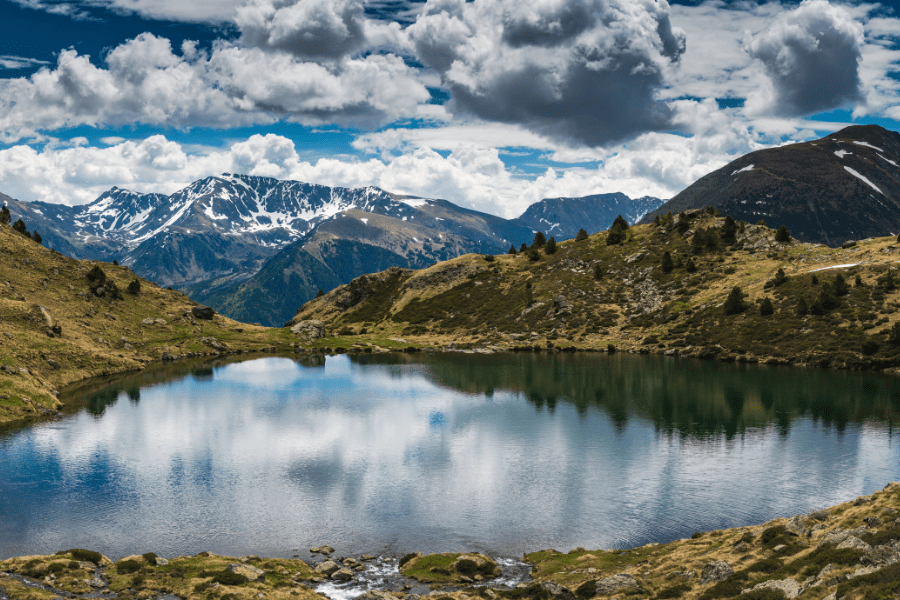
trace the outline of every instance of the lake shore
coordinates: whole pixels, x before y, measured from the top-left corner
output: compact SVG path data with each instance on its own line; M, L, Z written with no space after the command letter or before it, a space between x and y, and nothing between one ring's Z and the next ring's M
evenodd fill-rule
M114 562L90 550L65 551L49 556L21 556L0 561L0 591L11 600L49 600L56 597L150 600L156 598L251 600L266 599L323 598L315 589L339 590L344 599L367 592L366 600L414 599L425 596L458 600L587 599L594 597L669 598L782 598L837 599L877 598L900 585L900 484L892 483L875 493L805 515L775 519L764 524L694 534L691 538L625 550L542 550L526 554L522 559L531 566L530 578L510 590L511 579L499 586L463 559L482 560L476 555L409 555L380 562L375 556L337 557L329 547L315 547L317 560L217 556L206 551L191 557L159 557L151 553L126 557ZM371 586L375 580L358 575L381 568L384 573L374 589L359 586L356 581Z

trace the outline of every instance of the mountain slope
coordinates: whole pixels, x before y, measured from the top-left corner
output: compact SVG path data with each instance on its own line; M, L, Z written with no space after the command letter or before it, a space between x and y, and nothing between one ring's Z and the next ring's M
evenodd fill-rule
M619 214L630 224L640 221L647 213L660 207L664 201L649 196L633 199L619 192L608 194L600 194L574 198L548 198L532 204L516 221L535 230L544 232L547 237L554 236L557 241L573 239L582 228L591 233L608 229Z
M848 240L900 234L900 134L874 125L848 127L819 140L753 152L702 178L655 211L646 216L642 222L650 222L656 216L710 205L737 219L753 223L762 219L772 226L784 225L800 240L836 246Z
M724 219L693 210L671 226L631 226L623 243L608 245L606 233L559 244L557 252L534 261L522 254L497 256L490 260L471 254L421 270L394 269L361 277L303 305L290 323L319 319L340 339L363 344L372 336L393 336L415 346L495 347L513 349L566 348L605 349L609 343L623 349L744 362L795 363L846 368L880 369L900 367L900 321L894 307L900 299L900 278L893 270L900 250L894 237L863 242L852 248L835 250L817 244L775 241L775 231L761 225L746 225L728 246ZM669 273L662 267L665 252L673 258ZM737 286L739 296L729 300Z

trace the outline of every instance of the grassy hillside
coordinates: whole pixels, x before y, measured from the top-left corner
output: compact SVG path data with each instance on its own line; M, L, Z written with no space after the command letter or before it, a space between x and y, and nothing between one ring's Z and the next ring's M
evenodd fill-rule
M900 275L896 270L900 248L895 238L865 240L848 249L834 249L819 245L776 241L776 231L762 225L738 225L738 231L726 232L726 219L697 210L666 223L628 228L621 243L608 244L608 232L559 244L556 252L493 256L469 255L418 271L396 269L358 279L304 305L291 322L320 318L346 343L364 344L372 336L389 336L415 346L496 347L510 349L559 348L606 350L610 345L620 350L686 355L730 361L804 364L845 368L885 369L900 366L900 324L897 328ZM663 256L667 251L673 263L669 273L663 267ZM725 306L730 294L738 294L732 307Z
M136 277L130 269L106 263L74 260L46 248L6 226L0 226L0 423L41 416L55 410L60 405L55 393L64 386L92 377L141 369L146 363L162 359L165 353L174 356L256 350L275 346L288 347L290 343L288 331L246 325L217 315L211 320L196 318L190 313L196 303L180 292L161 288L150 282ZM98 281L90 281L88 276L96 266L109 278L103 286L102 297L97 295ZM136 278L140 284L140 292L131 294L126 289ZM116 296L108 282L113 282L120 293Z

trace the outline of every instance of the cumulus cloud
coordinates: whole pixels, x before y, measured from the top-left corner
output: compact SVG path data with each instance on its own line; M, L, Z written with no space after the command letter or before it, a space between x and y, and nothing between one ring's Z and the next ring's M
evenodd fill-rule
M839 5L833 5L826 0L804 0L798 8L783 15L764 31L752 37L747 46L748 53L762 64L771 84L770 88L748 99L747 108L749 113L766 113L787 116L799 116L856 104L863 99L860 75L861 48L865 42L863 26L855 20L849 10Z
M0 140L10 142L48 130L80 125L100 126L140 123L177 127L201 126L219 128L266 123L284 119L313 124L336 123L370 127L416 114L417 105L431 96L416 74L400 57L375 55L345 60L330 66L298 60L287 54L219 42L209 55L198 51L193 43L186 42L177 56L167 39L145 33L113 49L106 57L106 69L94 65L87 57L69 49L60 53L55 69L44 68L27 78L0 80Z
M444 85L452 92L451 108L493 121L522 124L544 135L595 145L606 144L669 125L671 114L668 106L655 100L655 94L664 82L664 73L684 52L685 38L681 31L671 25L666 1L596 0L547 0L525 3L514 0L487 0L471 3L460 0L429 0L414 24L406 30L420 59L441 74Z

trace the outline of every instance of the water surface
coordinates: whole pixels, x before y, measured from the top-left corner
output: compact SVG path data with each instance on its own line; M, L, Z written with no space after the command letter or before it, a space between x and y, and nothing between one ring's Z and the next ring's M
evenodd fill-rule
M878 375L723 364L655 357L551 354L493 355L442 354L269 358L238 362L167 366L74 394L67 399L77 407L58 420L0 432L0 558L84 546L114 557L151 551L166 557L208 550L225 555L306 556L309 546L329 543L342 555L473 550L507 557L542 548L615 548L685 537L696 531L758 523L834 504L875 490L900 477L900 452L892 435L900 407L900 380Z

